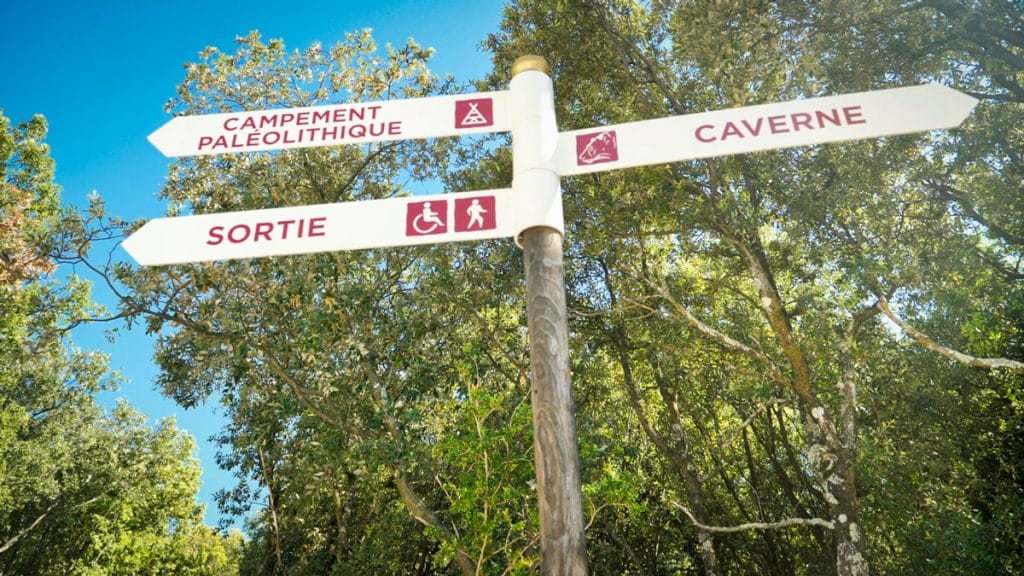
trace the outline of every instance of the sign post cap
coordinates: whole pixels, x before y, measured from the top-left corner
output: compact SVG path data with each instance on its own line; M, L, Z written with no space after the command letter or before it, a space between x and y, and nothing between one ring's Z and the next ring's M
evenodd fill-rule
M551 69L547 62L543 57L535 55L524 55L515 60L511 68L511 76L514 77L520 73L531 70L536 70L551 76Z

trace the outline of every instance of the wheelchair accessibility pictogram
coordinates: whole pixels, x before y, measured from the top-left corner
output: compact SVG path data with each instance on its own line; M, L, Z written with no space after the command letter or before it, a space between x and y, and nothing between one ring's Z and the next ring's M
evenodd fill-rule
M406 231L406 236L419 236L445 233L448 229L447 220L447 200L435 200L433 201L416 202L407 204Z

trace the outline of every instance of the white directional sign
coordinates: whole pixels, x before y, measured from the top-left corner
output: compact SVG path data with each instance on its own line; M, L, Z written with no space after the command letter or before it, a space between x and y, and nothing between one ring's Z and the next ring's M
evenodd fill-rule
M530 226L563 227L557 177L812 144L861 139L959 126L978 101L944 86L918 86L745 107L628 123L555 134L553 114L550 119L551 143L557 142L557 176L554 163L520 170L515 203L510 189L156 219L152 220L123 242L123 246L142 266L517 236ZM511 130L513 110L532 101L529 97L515 105L508 91L477 94L174 118L149 138L167 156L199 155L422 138ZM526 146L513 140L513 148Z
M144 266L359 249L510 237L517 233L513 200L510 188L484 191L363 201L153 219L122 242L122 246L139 264Z
M977 104L977 100L950 88L936 85L917 86L784 102L626 123L559 134L558 166L559 174L565 176L630 167L665 163L798 146L911 133L958 126Z
M508 92L484 93L297 108L175 117L150 135L149 141L167 157L205 155L428 138L510 130Z

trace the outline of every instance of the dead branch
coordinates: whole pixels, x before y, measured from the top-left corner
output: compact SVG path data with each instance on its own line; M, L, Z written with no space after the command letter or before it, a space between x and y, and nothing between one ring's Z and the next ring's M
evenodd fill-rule
M878 305L882 312L920 345L932 351L964 364L989 370L1002 369L1024 374L1024 363L1006 358L978 358L944 346L936 342L893 313L886 298L879 296Z
M700 530L709 532L726 533L735 533L753 530L763 530L778 529L796 526L821 526L833 530L835 526L833 522L818 518L793 518L771 523L746 523L730 527L720 527L704 525L697 521L689 509L675 502L671 502L672 505L685 513L693 524Z

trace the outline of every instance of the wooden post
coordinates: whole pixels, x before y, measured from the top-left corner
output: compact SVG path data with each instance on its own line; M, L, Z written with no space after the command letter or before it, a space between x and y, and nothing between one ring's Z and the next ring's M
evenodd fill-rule
M532 375L532 402L535 460L541 535L541 573L546 576L585 576L588 572L582 503L580 469L570 371L562 243L561 199L556 164L557 134L549 67L542 57L525 56L517 59L512 68L513 144L513 188L525 210L546 215L547 219L531 218L530 222L545 221L551 224L522 229L517 239L524 251L527 291L527 313Z

